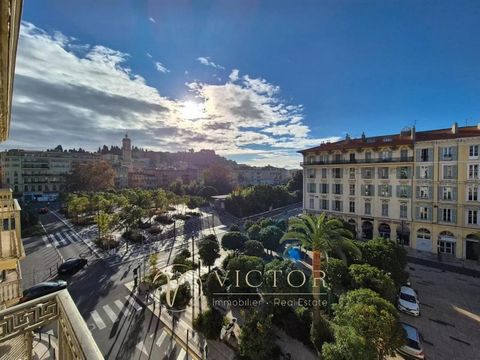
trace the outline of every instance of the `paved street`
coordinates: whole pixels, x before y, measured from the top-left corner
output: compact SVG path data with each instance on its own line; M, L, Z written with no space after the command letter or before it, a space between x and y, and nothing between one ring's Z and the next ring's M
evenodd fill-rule
M414 317L401 313L401 320L418 328L424 337L424 350L428 359L442 360L463 359L467 360L479 359L480 339L480 279L473 277L411 263L408 270L410 272L412 285L419 293L421 317Z

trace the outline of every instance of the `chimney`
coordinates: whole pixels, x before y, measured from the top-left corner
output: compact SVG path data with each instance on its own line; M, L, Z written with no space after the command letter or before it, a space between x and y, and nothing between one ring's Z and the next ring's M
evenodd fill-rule
M349 134L347 133L345 137L345 140L349 141L351 138Z
M477 129L479 129L480 131L480 123L477 123Z
M364 132L362 132L361 138L364 142L366 139L366 137Z
M457 134L458 132L458 124L456 121L454 124L453 122L452 128L452 132L453 134Z
M414 125L411 129L410 136L411 140L415 140L415 134L416 130Z

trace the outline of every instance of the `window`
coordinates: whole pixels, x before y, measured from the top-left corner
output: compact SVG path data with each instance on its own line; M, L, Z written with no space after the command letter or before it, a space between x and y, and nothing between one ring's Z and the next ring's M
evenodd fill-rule
M408 206L405 204L400 204L400 218L405 219L408 217Z
M388 217L388 203L382 203L381 211L382 215L382 216L387 217Z
M444 209L440 209L441 214L441 221L446 222L452 222L452 209L442 208Z
M429 187L427 186L419 186L418 189L418 193L417 197L423 199L429 199L430 195Z
M311 193L315 193L316 191L316 184L314 183L309 183L308 186L308 192Z
M350 184L349 187L349 195L354 196L355 194L355 184Z
M349 154L350 162L355 162L355 153L351 153Z
M409 179L410 177L410 168L408 167L399 167L401 168L397 168L397 178L400 179Z
M437 249L439 253L454 254L455 250L455 242L438 240L438 247Z
M309 164L313 164L315 161L315 157L313 156L308 156L307 159L307 163Z
M401 149L400 154L400 160L403 161L407 161L408 159L408 149Z
M478 211L476 210L468 210L467 217L467 223L470 224L477 225L478 223Z
M442 148L442 159L445 160L452 160L453 158L453 148L451 147L446 147Z
M392 156L392 152L387 150L383 150L385 151L381 151L380 155L380 159L386 161L387 161L391 160Z
M309 207L310 209L314 209L314 198L310 198L309 201Z
M478 201L478 189L480 189L476 186L471 186L469 187L468 188L468 201Z
M321 177L324 179L328 178L327 177L327 168L322 168L321 171Z
M355 179L355 168L350 168L349 171L349 178L351 179Z
M431 240L431 234L429 230L421 228L421 229L418 230L417 235L417 239L426 240Z
M478 177L478 175L479 165L477 164L469 165L468 166L468 178L471 179L477 179Z
M320 202L320 206L322 210L328 210L329 206L328 208L328 200L326 199L321 199Z
M323 183L321 184L320 185L320 192L323 194L327 194L328 192L328 184Z
M385 197L389 197L391 196L391 192L390 190L391 186L387 185L379 185L379 196Z
M333 168L332 170L333 174L333 178L337 178L338 179L342 177L342 173L341 168Z
M408 185L401 185L397 186L397 197L402 198L409 198L410 196L410 186Z
M366 202L365 205L365 209L364 213L367 215L371 215L371 204L370 202Z
M453 200L453 188L449 186L444 186L441 192L442 200Z
M342 155L340 154L335 154L334 157L334 161L336 162L340 162L342 159Z
M338 195L342 194L342 185L340 184L333 184L333 193Z
M374 196L374 189L373 185L369 184L370 185L364 185L364 189L363 194L365 196Z
M362 168L362 178L365 179L371 179L373 178L374 168Z
M349 212L351 213L355 213L355 201L350 201L349 204Z
M419 169L419 178L422 179L430 179L431 177L431 167L429 166L420 166Z
M371 162L372 157L371 154L372 156L371 152L366 152L365 155L365 161L367 162Z
M9 229L9 219L3 219L3 231L8 231Z
M341 205L341 201L337 200L334 200L332 203L332 210L335 211L342 211Z
M425 207L419 207L419 218L422 220L428 220L429 218L429 208Z
M469 158L474 159L478 158L479 152L479 145L470 145L469 148Z
M382 179L388 179L389 175L389 168L385 167L382 167L378 169L379 178Z
M316 173L315 169L308 169L308 177L311 178L315 178Z
M430 157L429 154L430 152L428 148L426 149L421 149L420 154L420 160L423 161L430 161Z
M445 165L443 168L443 178L446 179L454 179L456 176L456 171L455 166L451 165Z

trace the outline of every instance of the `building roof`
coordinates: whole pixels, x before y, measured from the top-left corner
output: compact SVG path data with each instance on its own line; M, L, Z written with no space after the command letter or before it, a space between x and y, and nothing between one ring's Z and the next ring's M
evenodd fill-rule
M450 128L440 129L416 132L415 128L402 131L400 134L394 134L371 137L364 137L352 139L348 138L340 141L323 143L318 146L298 151L301 153L323 151L345 150L352 149L368 148L383 147L405 145L413 145L414 142L440 140L462 138L473 137L480 136L480 126L473 126L459 127L455 124ZM411 131L414 131L414 138L412 140Z

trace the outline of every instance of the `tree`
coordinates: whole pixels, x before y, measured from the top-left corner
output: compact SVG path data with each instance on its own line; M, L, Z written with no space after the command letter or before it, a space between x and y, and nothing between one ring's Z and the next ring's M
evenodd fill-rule
M224 249L237 250L242 249L244 245L244 244L248 239L246 236L239 232L229 232L225 234L224 234L222 238L222 246Z
M67 188L71 191L85 191L90 192L114 189L114 184L115 172L112 167L108 162L101 160L103 161L93 161L74 165L72 172L67 177Z
M209 302L209 304L213 304L213 300L216 299L221 298L223 293L227 294L227 282L224 287L221 282L220 283L218 279L222 280L224 275L221 272L215 273L217 270L212 271L214 272L209 273L203 288L203 292L207 298Z
M324 212L317 217L310 215L303 215L289 219L289 229L282 237L281 242L288 240L299 240L304 247L313 251L313 269L312 273L313 281L312 291L315 300L320 302L321 281L317 281L322 278L321 269L321 253L331 253L332 252L345 259L344 250L357 254L357 257L361 257L361 253L352 241L352 236L351 232L344 228L342 222L336 218L327 219ZM320 311L320 306L314 308L314 315L312 325L312 333L315 337L318 351L321 351L321 344L332 337L328 324L323 317Z
M395 284L388 274L381 270L373 266L366 264L352 264L349 268L349 275L351 279L352 289L367 288L376 292L385 299L391 302L393 302L395 298L396 292Z
M394 306L389 302L381 297L375 292L369 289L359 289L348 292L340 297L339 303L334 305L335 315L333 322L338 326L351 327L357 336L356 341L356 347L361 346L360 353L369 354L368 359L384 359L388 356L393 356L396 349L402 346L405 342L403 330L399 322L398 314Z
M153 200L156 211L159 211L164 212L168 205L168 199L165 190L161 189L158 189L154 191L153 196Z
M359 336L353 328L348 326L334 326L335 342L325 343L322 348L322 360L369 360L376 359L376 354L365 351L366 345L366 341L363 337Z
M204 312L200 313L193 323L193 327L198 331L204 334L207 339L218 340L223 323L223 317L222 313L215 308L209 308Z
M204 265L208 266L208 272L210 272L210 267L214 265L216 259L220 257L220 249L218 241L216 235L210 234L201 239L198 245L199 247L198 253Z
M230 232L239 232L241 231L239 226L236 224L232 224L229 229Z
M258 237L261 230L261 227L257 224L252 224L247 230L247 234L249 239L254 240L258 240Z
M389 273L395 284L398 287L405 283L408 277L408 275L405 270L406 264L407 266L406 252L400 245L393 241L379 237L368 241L365 243L359 243L363 254L362 262L369 264Z
M328 286L332 289L334 293L339 294L350 288L351 282L349 271L347 264L343 260L335 258L330 258L326 264L325 269L325 279Z
M264 251L264 247L262 243L258 241L254 240L249 240L245 242L244 247L244 251L245 255L252 256L262 257L265 255Z
M295 172L294 172L290 180L288 181L287 185L287 189L292 192L295 191L303 191L303 171L299 170Z
M128 232L138 228L139 223L144 213L143 209L135 205L129 205L122 209L122 210L120 214L120 217L123 222L124 227L127 233Z
M263 292L278 294L277 297L281 294L300 293L305 293L308 289L308 281L306 281L302 274L291 260L285 260L275 259L265 265L263 276L263 283L261 288ZM305 282L304 286L296 287L291 286L291 284L298 286L302 284L302 282ZM287 276L290 273L290 284L288 283Z
M74 218L74 222L77 223L79 222L79 217L86 212L89 204L89 201L87 197L83 196L72 195L68 198L67 203L67 210L68 214Z
M240 256L232 258L230 260L227 267L228 275L231 286L231 292L236 293L248 292L255 293L256 288L252 286L259 285L262 281L262 277L261 273L263 269L263 262L260 258L253 256L240 255ZM248 278L250 285L247 282L246 275L253 270L256 272L252 272Z
M284 233L281 229L276 226L272 225L271 225L262 229L259 234L258 239L258 240L262 242L265 248L271 251L275 251L278 248L280 239L281 239Z
M272 325L271 316L262 315L257 311L255 311L248 315L241 329L239 349L241 355L251 360L273 360L279 358L279 351L277 346L275 343L275 336Z
M206 186L215 188L219 194L224 194L228 193L232 190L231 175L231 170L224 166L216 164L209 167L203 172L203 178L205 187Z

